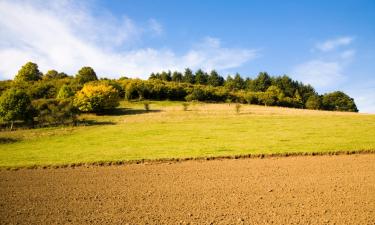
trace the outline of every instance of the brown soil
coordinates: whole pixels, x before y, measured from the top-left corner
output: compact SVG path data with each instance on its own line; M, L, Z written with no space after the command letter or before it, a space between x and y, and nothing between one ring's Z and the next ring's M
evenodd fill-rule
M362 155L319 156L203 161L188 161L179 163L137 164L118 166L79 168L22 170L16 171L0 171L0 224L181 224L336 224L375 224L375 154Z

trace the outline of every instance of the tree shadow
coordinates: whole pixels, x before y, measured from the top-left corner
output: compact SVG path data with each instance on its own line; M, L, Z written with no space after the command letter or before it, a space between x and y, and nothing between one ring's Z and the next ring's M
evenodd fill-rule
M0 144L6 144L18 142L19 140L14 138L4 137L0 137Z
M77 121L77 126L86 126L103 125L114 125L117 123L110 121L101 121L91 120L83 119L78 122Z
M106 115L114 116L131 115L139 114L152 113L161 112L161 110L151 110L153 109L147 110L141 109L123 108L117 108L115 109L114 109L97 113L98 116L108 116Z

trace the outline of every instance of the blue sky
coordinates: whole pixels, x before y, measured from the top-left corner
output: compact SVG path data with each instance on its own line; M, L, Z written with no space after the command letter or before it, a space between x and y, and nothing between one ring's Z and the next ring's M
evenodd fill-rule
M335 90L343 90L354 98L361 112L375 112L375 0L363 1L359 0L345 1L229 1L171 1L166 0L134 1L66 1L12 1L0 0L0 73L0 79L11 79L22 64L30 60L38 63L42 72L52 68L74 74L81 66L91 65L100 76L113 77L125 76L147 78L150 72L164 70L181 70L188 66L194 69L201 68L208 70L216 68L223 76L237 72L245 76L255 77L259 71L266 71L273 75L287 74L293 78L313 85L320 94Z

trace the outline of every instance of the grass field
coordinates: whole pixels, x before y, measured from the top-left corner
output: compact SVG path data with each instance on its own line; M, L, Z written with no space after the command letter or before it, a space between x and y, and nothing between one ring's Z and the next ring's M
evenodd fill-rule
M195 157L237 155L241 154L315 152L354 150L375 150L375 115L334 112L317 111L248 105L242 105L240 113L236 113L234 104L190 104L188 111L184 111L181 102L152 102L150 106L151 112L144 112L142 103L134 103L122 102L121 107L114 115L97 116L93 115L82 115L91 125L74 127L61 127L0 132L0 139L13 141L0 144L0 167L19 167L35 165L52 165L106 161Z

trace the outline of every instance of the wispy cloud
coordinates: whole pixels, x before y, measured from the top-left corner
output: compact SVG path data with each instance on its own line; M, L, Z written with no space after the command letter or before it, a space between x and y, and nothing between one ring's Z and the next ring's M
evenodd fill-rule
M352 48L348 49L353 41L353 38L348 36L335 39L332 39L316 44L316 48L320 49L322 51L312 59L294 66L291 72L292 76L295 78L312 85L320 90L326 90L338 87L341 83L345 81L347 77L344 73L346 67L351 63L355 56L356 51ZM338 46L346 46L347 49L337 49Z
M346 36L344 37L340 37L335 39L331 39L323 42L321 43L317 43L315 47L319 50L325 52L333 50L341 46L346 46L352 43L354 39L353 37Z
M150 19L148 22L151 30L155 35L161 35L163 32L163 27L158 21L154 19Z
M343 72L343 66L340 62L334 61L328 62L321 60L311 60L306 62L305 62L294 67L292 71L293 77L306 83L310 84L315 87L322 89L329 87L337 86L345 77L342 72Z
M2 64L0 68L0 79L7 79L12 78L22 64L28 61L37 62L43 72L52 68L74 74L80 67L88 65L93 67L99 75L110 77L118 77L122 75L142 77L147 77L151 72L169 69L181 70L186 67L210 69L225 69L237 67L257 57L257 51L250 49L242 49L222 47L220 40L215 38L204 38L201 42L194 45L184 53L177 54L170 48L135 48L143 36L151 32L159 35L164 32L162 25L156 20L152 18L148 20L145 26L141 26L133 20L125 16L118 18L107 12L103 11L98 15L93 15L91 7L81 2L71 1L14 1L0 1L0 60Z

